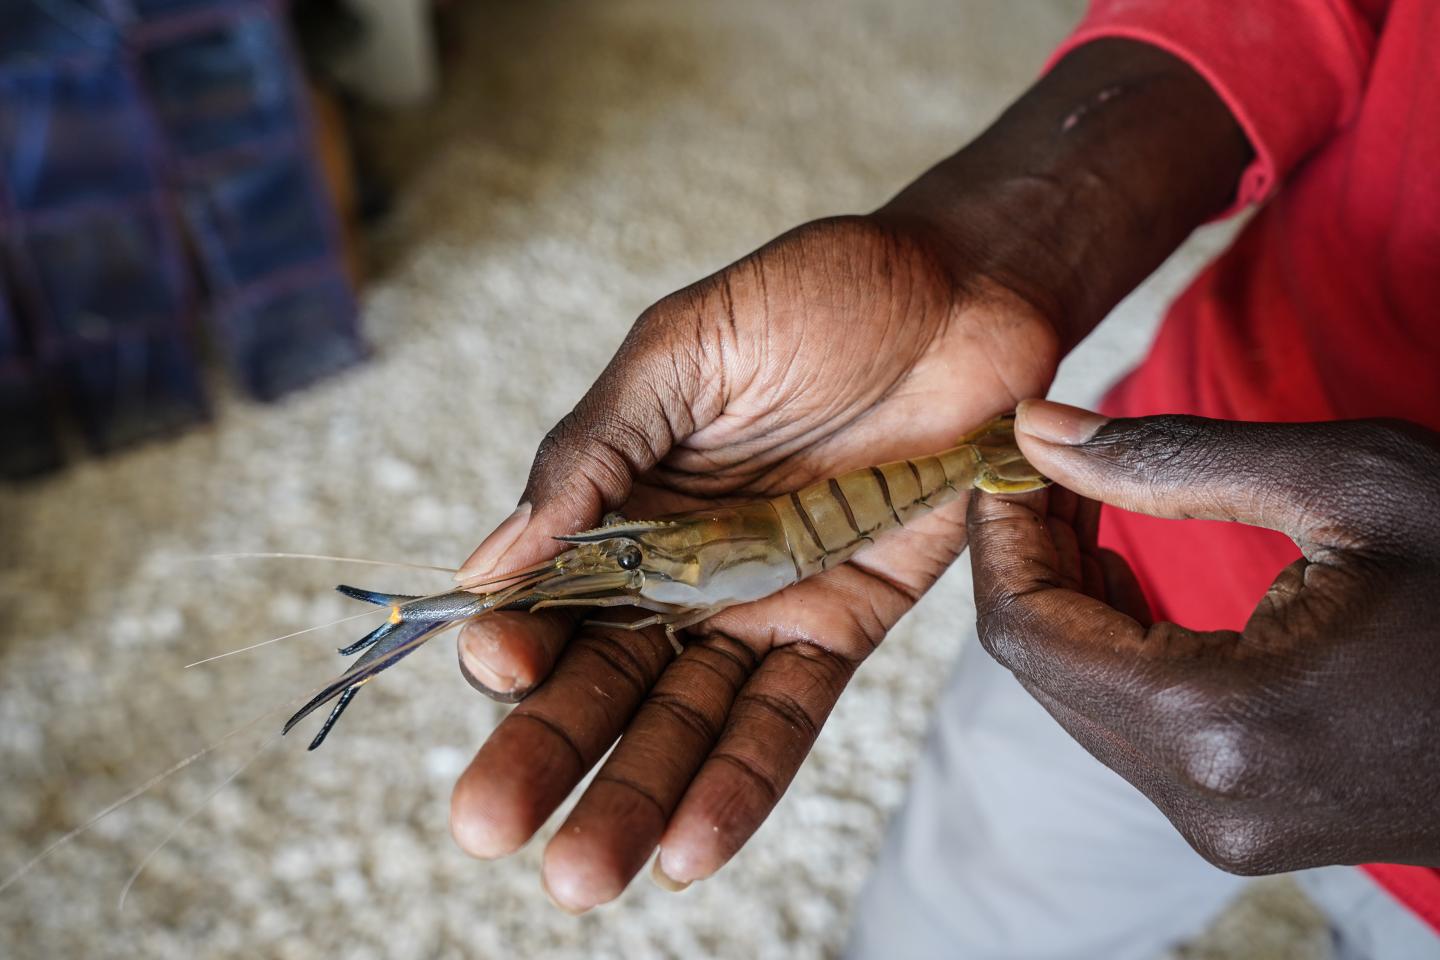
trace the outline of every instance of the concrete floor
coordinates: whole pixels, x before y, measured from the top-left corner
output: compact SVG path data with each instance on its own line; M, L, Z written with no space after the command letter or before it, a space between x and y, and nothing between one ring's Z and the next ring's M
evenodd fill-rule
M675 897L641 881L616 904L576 920L549 907L537 883L540 842L499 864L471 862L450 844L445 823L452 779L503 712L460 681L448 642L437 643L370 687L322 751L272 737L291 699L340 669L332 647L355 632L345 626L188 671L186 662L357 611L328 589L341 579L398 589L434 583L422 576L279 562L192 563L175 558L240 550L308 551L455 564L514 502L536 441L581 393L642 307L808 217L870 208L976 132L1022 89L1079 13L1079 2L950 0L812 2L629 0L583 4L471 4L454 23L449 91L433 111L385 119L382 164L405 178L377 251L383 270L365 294L365 324L377 358L365 367L273 407L223 397L215 426L0 495L0 603L7 612L0 637L0 871L7 871L115 797L263 710L272 712L0 893L0 955L11 957L824 957L843 941L851 902L902 792L932 702L970 617L965 570L952 571L859 674L784 802L748 848L717 877ZM1056 395L1088 401L1142 352L1164 301L1225 238L1223 229L1198 238L1065 364ZM1325 957L1323 924L1284 880L1260 885L1181 957ZM143 855L260 743L272 744L154 857L118 916L114 898Z

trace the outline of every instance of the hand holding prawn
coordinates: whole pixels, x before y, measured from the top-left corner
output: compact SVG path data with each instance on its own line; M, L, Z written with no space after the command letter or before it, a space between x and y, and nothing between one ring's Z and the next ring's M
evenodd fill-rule
M904 473L884 472L897 505L910 472L902 459L937 452L1024 397L1043 394L1054 372L1061 338L1046 315L963 253L982 247L942 245L916 218L879 215L820 221L794 230L710 278L666 298L645 312L589 392L540 445L515 519L506 522L467 565L478 575L525 569L555 556L554 538L595 526L610 512L649 519L798 494L812 516L832 506L822 541L834 530L856 537L827 481L838 480L862 533L885 504L844 485L847 471L893 460ZM595 612L558 609L486 615L463 626L459 646L464 673L493 696L522 701L495 729L459 781L452 798L451 830L460 846L477 857L502 857L523 845L603 756L604 762L545 851L542 877L553 898L568 910L582 910L616 897L658 847L657 878L679 884L714 874L748 840L778 802L856 669L964 548L965 495L911 517L852 556L761 600L732 605L689 629L684 656L677 657L660 628L632 631L580 622ZM810 537L797 513L795 543ZM958 465L950 481L964 489Z

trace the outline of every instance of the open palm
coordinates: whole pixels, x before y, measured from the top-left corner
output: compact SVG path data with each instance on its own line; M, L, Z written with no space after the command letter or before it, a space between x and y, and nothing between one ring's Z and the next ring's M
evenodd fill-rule
M774 495L859 466L938 451L990 416L1046 389L1060 350L1052 324L1026 299L931 244L920 225L867 216L819 221L791 232L717 274L658 303L642 316L595 385L540 446L524 496L531 509L476 552L479 566L510 570L557 553L553 536L593 526L612 509L637 518ZM661 881L681 884L713 874L742 846L779 800L856 667L965 547L963 499L893 532L845 564L759 602L731 608L694 627L679 658L659 630L633 632L588 625L568 613L504 614L471 623L461 635L461 665L472 682L502 699L525 699L496 729L455 786L451 827L461 847L480 857L504 856L524 844L619 737L618 744L544 854L543 878L553 898L565 908L580 911L616 897L658 846Z

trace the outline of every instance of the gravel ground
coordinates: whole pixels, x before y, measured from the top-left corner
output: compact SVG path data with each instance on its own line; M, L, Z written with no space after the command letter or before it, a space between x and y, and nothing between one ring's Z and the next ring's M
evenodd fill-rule
M971 617L966 570L953 570L860 673L782 805L746 850L719 876L676 897L641 881L617 903L578 920L551 909L538 886L539 841L504 863L471 862L449 843L446 824L451 781L502 713L461 681L448 642L434 644L369 688L321 752L273 736L289 704L341 667L332 649L360 628L353 623L189 670L187 662L356 611L328 588L342 580L396 590L436 583L420 575L302 563L189 561L186 557L238 550L308 551L453 564L513 505L536 441L581 393L642 307L808 217L870 208L974 133L1026 84L1080 10L1075 0L846 2L624 0L590 3L454 4L449 90L436 109L379 123L381 164L404 177L394 213L377 243L381 270L363 297L374 362L273 407L221 393L215 426L0 494L0 600L6 612L0 646L0 871L7 871L126 790L265 710L268 715L0 892L0 957L817 957L834 955L847 930L849 907L899 800L932 703ZM1281 879L1258 886L1182 957L1324 957L1322 924L1291 884ZM1066 364L1058 394L1088 400L1142 351L1162 302L1225 236L1211 232L1189 246ZM264 751L156 854L118 915L115 898L144 854L257 748Z

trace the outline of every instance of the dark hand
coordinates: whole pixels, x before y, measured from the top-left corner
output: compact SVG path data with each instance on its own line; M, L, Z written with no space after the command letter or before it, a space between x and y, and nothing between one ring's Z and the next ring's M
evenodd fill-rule
M1028 400L1019 418L1020 444L1033 464L1063 487L1023 497L979 497L968 518L982 642L1086 749L1145 793L1207 860L1233 873L1262 874L1337 863L1382 862L1440 865L1440 628L1440 435L1392 420L1297 425L1249 424L1172 416L1110 421L1061 405ZM1304 557L1282 571L1242 631L1195 632L1173 623L1152 623L1134 576L1118 555L1095 548L1099 505L1079 496L1162 517L1237 521L1282 531L1298 544Z
M534 510L500 561L488 545L485 566L520 567L557 552L553 536L591 527L610 509L638 518L776 495L849 469L946 448L970 428L1048 384L1058 355L1057 334L1033 306L977 272L953 275L920 233L874 218L850 218L809 224L649 310L579 406L545 439L524 493ZM451 826L464 849L486 858L510 853L527 841L619 737L620 741L546 850L542 875L553 898L577 911L616 897L659 844L659 867L677 884L707 877L727 861L763 821L790 781L857 666L964 547L963 501L913 521L845 564L756 603L726 610L690 631L696 637L678 659L658 628L639 633L579 624L580 617L562 613L502 614L472 622L461 635L461 665L477 687L521 703L498 727L457 784Z

